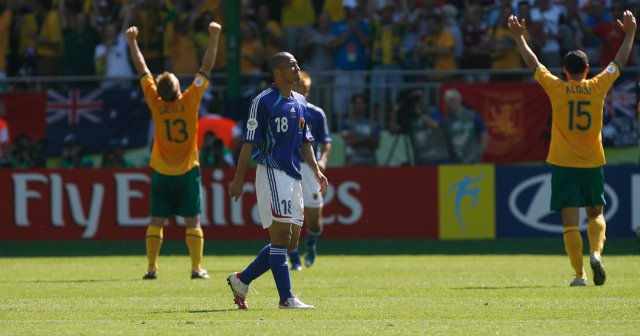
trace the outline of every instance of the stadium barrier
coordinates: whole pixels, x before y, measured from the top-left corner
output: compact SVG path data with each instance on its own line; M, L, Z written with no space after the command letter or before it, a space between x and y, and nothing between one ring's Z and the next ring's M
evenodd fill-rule
M342 239L483 239L525 237L559 237L563 233L559 216L548 209L550 194L550 172L544 167L477 165L443 165L438 166L376 168L334 168L329 172L330 186L325 196L324 222L326 226L324 237ZM137 240L144 236L148 221L150 169L13 170L3 168L0 172L0 240L68 240L85 239L108 240ZM238 202L232 201L227 194L227 186L233 175L233 170L202 168L202 225L208 239L266 239L266 234L259 224L252 173L248 172L243 195ZM640 173L636 166L605 167L607 205L605 215L608 222L607 236L612 237L631 237L640 224ZM170 223L165 231L165 239L184 239L183 222L179 218ZM581 228L585 230L586 222L582 217Z

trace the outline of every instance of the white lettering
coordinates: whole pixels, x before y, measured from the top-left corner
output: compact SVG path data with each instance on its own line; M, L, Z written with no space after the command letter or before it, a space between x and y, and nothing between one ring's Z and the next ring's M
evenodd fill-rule
M324 207L328 206L328 204L332 202L335 196L335 189L333 185L329 184L325 193L323 196ZM323 224L324 225L329 225L335 222L336 216L334 215L330 215L330 216L322 218Z
M634 231L640 230L640 206L637 205L640 204L640 174L631 174L631 207L632 211L631 218L631 226Z
M214 226L224 226L228 224L226 219L225 212L225 204L228 197L226 192L225 187L222 183L218 183L224 178L224 174L221 169L217 169L212 172L212 178L214 182L211 185L212 194L213 222Z
M118 224L122 226L144 226L148 224L150 220L150 217L141 217L135 218L131 216L130 209L130 199L143 199L144 195L140 190L131 189L130 184L133 182L143 182L149 184L151 179L146 174L140 173L115 173L114 176L116 183L116 211Z
M50 196L51 210L51 220L54 227L64 227L63 204L63 185L62 178L59 174L53 173L50 176L50 180L51 192Z
M201 210L201 214L199 217L199 221L202 226L206 226L209 225L209 222L207 210L207 194L204 185L201 185L200 188L201 201L200 206Z
M361 204L356 197L349 193L350 190L360 191L360 185L355 182L345 182L338 187L337 195L340 202L344 205L351 211L351 215L347 217L338 214L338 223L344 225L351 225L357 222L362 217L363 209Z
M245 224L242 212L243 208L243 195L247 193L255 193L255 187L253 183L245 183L243 186L243 194L239 197L237 201L231 201L231 224L235 226L241 226Z
M92 238L94 237L98 227L101 209L104 197L104 185L97 183L93 184L91 199L88 216L85 216L84 210L82 205L81 196L77 187L75 184L67 184L65 185L69 198L72 215L75 223L86 228L81 238Z
M28 217L28 199L34 198L39 200L42 196L39 192L28 189L28 182L34 182L47 183L47 178L43 175L33 173L35 174L16 174L12 175L14 186L15 222L18 227L28 227L30 223Z

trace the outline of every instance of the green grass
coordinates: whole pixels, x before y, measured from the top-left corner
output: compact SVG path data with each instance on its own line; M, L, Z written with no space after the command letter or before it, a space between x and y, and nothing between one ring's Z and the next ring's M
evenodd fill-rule
M572 277L568 259L563 254L561 240L508 240L453 242L427 241L323 241L320 247L324 253L313 267L292 274L293 289L305 302L317 305L313 311L282 311L277 308L277 295L272 277L268 272L252 284L259 292L249 294L250 311L236 311L225 277L247 265L264 242L226 242L208 241L204 265L211 273L211 280L189 280L189 258L182 242L166 242L161 256L159 279L154 281L140 281L146 266L143 242L0 242L0 335L295 335L319 334L324 335L415 335L419 334L472 335L500 334L513 335L637 335L640 325L640 255L633 239L609 240L604 260L608 274L607 284L600 287L569 288L568 284Z

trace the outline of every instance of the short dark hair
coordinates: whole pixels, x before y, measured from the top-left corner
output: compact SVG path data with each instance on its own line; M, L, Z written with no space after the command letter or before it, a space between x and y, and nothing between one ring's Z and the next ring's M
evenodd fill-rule
M586 54L582 51L578 50L574 50L567 53L563 58L562 64L569 74L576 75L580 74L584 72L588 65L588 58Z
M279 68L286 64L290 59L292 56L290 53L286 52L280 52L273 54L269 59L267 64L269 73L273 79L273 70L277 68Z
M356 103L354 102L358 99L362 99L366 104L368 102L367 95L363 93L359 92L354 94L353 94L351 98L351 103Z
M157 77L157 88L158 94L163 100L168 101L173 101L177 98L178 92L178 87L175 82L171 80L171 74L165 71Z

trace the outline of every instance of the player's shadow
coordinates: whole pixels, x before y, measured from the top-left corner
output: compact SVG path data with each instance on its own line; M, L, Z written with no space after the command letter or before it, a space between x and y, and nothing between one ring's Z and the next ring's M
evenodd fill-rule
M0 281L0 283L13 283L17 282L24 283L91 283L114 282L137 281L133 279L74 279L76 280L71 279L67 280L30 280L24 281L26 280L8 281Z
M481 286L459 287L454 287L450 289L457 290L500 290L523 289L538 289L555 287L557 286L542 286L539 285L535 286Z

